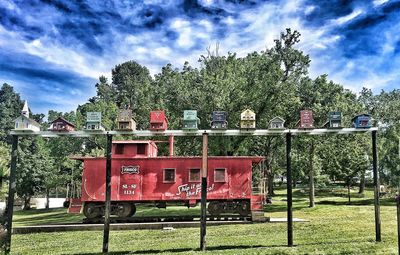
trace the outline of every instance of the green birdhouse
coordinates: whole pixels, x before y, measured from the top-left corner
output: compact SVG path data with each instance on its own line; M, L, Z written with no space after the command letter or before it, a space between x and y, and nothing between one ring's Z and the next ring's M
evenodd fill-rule
M195 110L184 110L183 123L183 125L182 129L187 130L197 130L198 128L198 124L200 124L200 120L197 116L197 111Z
M337 111L333 112L329 112L328 117L329 124L329 128L341 128L342 126L341 121L342 123L342 113Z

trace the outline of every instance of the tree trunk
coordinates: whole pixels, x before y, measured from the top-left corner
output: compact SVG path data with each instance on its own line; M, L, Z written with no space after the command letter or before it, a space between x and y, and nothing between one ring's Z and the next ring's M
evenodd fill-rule
M46 192L46 204L45 209L49 209L49 202L50 204L49 197L49 190L47 187Z
M365 172L366 171L362 172L361 179L360 177L359 192L357 193L361 194L364 194L365 186Z
M350 189L350 183L347 184L348 192L348 204L352 203L351 202Z
M269 173L267 179L268 177L267 181L268 179L268 195L270 196L275 195L274 192L274 185L273 187L274 181L274 175L271 173Z
M314 142L312 139L311 143L310 152L309 165L310 163L309 170L309 207L315 207L315 194L314 175L313 161L314 155Z
M29 196L26 196L24 197L24 201L23 210L29 210L31 209L30 204L31 196L27 195Z

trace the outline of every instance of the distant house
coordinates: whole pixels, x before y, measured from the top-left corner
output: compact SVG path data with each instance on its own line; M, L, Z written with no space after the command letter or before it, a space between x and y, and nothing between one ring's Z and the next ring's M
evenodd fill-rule
M57 119L52 122L51 121L51 125L48 130L53 131L64 131L66 132L75 131L75 125L68 121L62 117L58 117Z
M14 130L21 130L36 131L40 131L40 124L38 123L34 120L29 118L29 109L27 101L25 101L21 114L18 118L14 120L15 124L15 126Z

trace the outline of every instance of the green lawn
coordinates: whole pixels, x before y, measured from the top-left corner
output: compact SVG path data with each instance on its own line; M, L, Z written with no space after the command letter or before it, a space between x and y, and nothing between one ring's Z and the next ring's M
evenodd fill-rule
M332 190L326 189L317 193L317 204L315 208L308 208L307 193L297 188L294 192L294 217L310 220L306 223L294 223L294 242L296 246L291 248L286 247L287 241L286 224L282 223L247 224L243 225L215 226L207 228L207 254L397 254L397 242L396 209L392 198L385 198L381 199L382 237L382 242L375 243L373 195L371 191L367 191L365 197L360 196L354 192L351 205L347 205L347 200L345 190ZM152 230L126 231L112 231L110 235L110 254L203 254L198 250L199 244L199 228L185 228L172 231ZM69 232L13 235L12 248L13 254L101 254L103 235L101 231L84 231L80 232ZM82 216L66 216L63 210L53 210L39 214L34 211L27 213L16 212L15 225L37 224L47 222L72 222L81 220ZM284 190L278 190L272 204L266 208L267 215L271 217L286 217L286 196ZM163 212L170 213L189 213L198 212L198 208L190 209L173 207ZM138 211L144 215L150 213L156 214L163 210L143 207Z

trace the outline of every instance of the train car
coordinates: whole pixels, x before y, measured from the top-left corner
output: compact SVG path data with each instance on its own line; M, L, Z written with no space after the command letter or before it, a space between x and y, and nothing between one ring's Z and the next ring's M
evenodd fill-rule
M111 213L120 217L129 217L134 215L136 210L136 204L149 203L161 208L165 208L167 204L174 203L184 204L189 207L194 206L201 201L201 168L202 160L200 156L186 157L171 156L167 157L157 157L157 145L152 141L114 141L112 147ZM218 215L225 212L247 215L253 210L263 210L264 195L252 195L252 168L259 164L263 161L264 157L237 156L235 157L209 157L208 164L208 179L207 188L208 212L212 215ZM81 157L76 159L83 161L82 190L83 213L88 218L94 218L104 215L106 158L102 157Z

